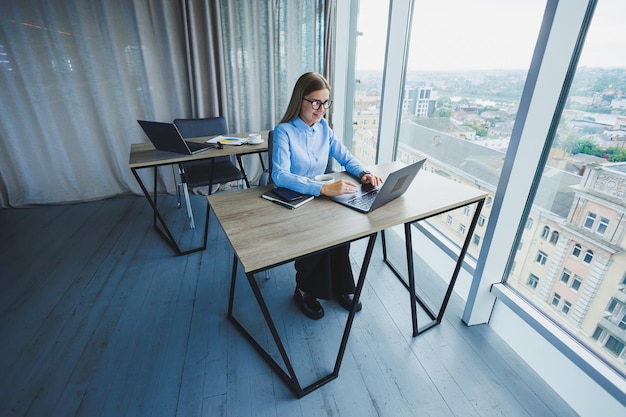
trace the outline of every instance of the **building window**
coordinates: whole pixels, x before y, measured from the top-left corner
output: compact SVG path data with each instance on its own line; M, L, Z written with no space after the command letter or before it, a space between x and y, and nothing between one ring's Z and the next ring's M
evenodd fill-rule
M481 238L479 235L475 234L474 234L472 242L473 242L473 244L478 246L480 244Z
M597 326L592 336L593 339L597 341L600 337L601 336L603 331L601 327Z
M613 298L612 298L606 310L608 312L612 314L615 310L615 308L618 304L618 303L617 299Z
M481 214L479 217L478 221L478 225L482 227L483 226L484 226L486 220L485 216Z
M565 300L561 308L561 312L566 315L568 314L570 310L572 305L571 302Z
M541 236L541 238L546 239L548 239L550 232L550 228L548 226L544 226Z
M582 283L582 279L580 276L576 275L575 275L571 285L570 287L573 291L577 292L580 288Z
M623 316L622 314L622 319L620 321L618 325L619 328L623 330L626 330L626 312Z
M606 232L607 229L609 224L609 220L605 218L601 217L599 221L598 225L596 229L596 233L602 235Z
M552 298L551 305L555 307L557 307L559 304L561 297L559 294L555 293L554 294Z
M579 257L582 250L581 245L579 244L575 244L572 250L571 255L572 257L577 258Z
M567 270L569 269L564 269L560 279L560 282L566 285L568 283L571 276L571 271Z
M452 225L453 218L451 217L453 216L448 215L446 219L446 224L450 226Z
M530 274L529 279L528 277L527 284L528 286L533 288L537 288L538 283L540 278L533 274Z
M535 261L541 265L545 265L547 260L548 256L547 254L541 251L538 251Z
M585 254L583 259L582 262L586 264L590 264L593 258L593 253L591 250L587 250Z
M529 217L527 221L526 222L526 226L525 224L526 229L530 230L532 228L533 224L533 219Z
M553 231L550 239L550 243L555 244L558 242L559 236L559 232L557 231Z
M587 216L583 224L583 226L585 229L592 230L593 226L594 223L596 218L596 214L589 212L588 211Z
M607 338L607 341L604 347L613 353L617 356L620 356L624 348L624 343L623 343L613 336L612 335Z
M466 229L465 225L461 224L460 223L458 230L458 232L460 235L464 235Z
M468 217L470 213L470 209L469 206L465 206L463 210L463 215L466 217Z

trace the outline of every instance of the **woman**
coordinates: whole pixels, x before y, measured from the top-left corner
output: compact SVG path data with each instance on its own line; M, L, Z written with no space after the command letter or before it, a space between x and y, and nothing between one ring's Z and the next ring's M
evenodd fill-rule
M288 107L280 123L274 130L272 178L275 184L304 194L333 196L357 192L357 184L348 180L341 180L330 183L323 183L312 179L317 175L324 173L328 162L329 156L333 158L362 183L369 183L376 187L383 181L368 171L334 135L327 122L323 117L331 104L330 95L331 89L327 80L318 73L311 72L302 75L296 82ZM349 243L334 249L300 259L295 262L296 276L296 286L294 297L305 315L313 319L321 319L324 315L324 311L318 299L337 299L342 307L351 311L355 287L349 257ZM355 310L360 311L361 307L360 301Z

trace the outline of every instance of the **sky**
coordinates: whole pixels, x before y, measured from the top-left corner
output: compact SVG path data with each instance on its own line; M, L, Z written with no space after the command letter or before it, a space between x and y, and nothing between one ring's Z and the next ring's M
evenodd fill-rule
M528 69L546 4L546 0L416 0L413 22L409 70L500 69ZM595 67L626 67L626 6L626 0L599 0L579 65ZM358 38L357 69L382 69L384 54L389 0L360 0L359 30L363 35Z

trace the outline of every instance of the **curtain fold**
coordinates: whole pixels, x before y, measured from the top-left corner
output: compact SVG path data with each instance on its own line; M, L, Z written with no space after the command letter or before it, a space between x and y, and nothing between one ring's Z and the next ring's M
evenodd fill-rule
M333 50L334 37L327 34L334 23L334 0L293 2L288 0L251 2L244 0L201 1L181 0L185 36L191 113L180 117L205 117L224 116L232 132L253 132L272 129L281 118L296 80L303 72L317 71L329 74L332 67L329 50ZM259 159L255 155L242 157L250 182L256 184L262 172Z
M7 207L86 201L127 193L139 194L140 190L128 166L130 144L148 141L136 119L170 121L178 117L202 117L225 115L231 131L257 131L273 128L284 112L296 79L305 71L324 71L325 32L328 28L328 7L334 2L319 0L270 0L255 2L239 0L97 0L86 2L79 0L7 0L0 3L0 84L4 88L0 100L0 206ZM174 190L175 184L170 167L161 168L159 191ZM145 181L151 181L150 172L141 173ZM248 161L256 172L258 162Z
M136 119L171 120L173 114L185 113L187 91L184 61L180 56L184 46L180 28L182 21L175 2L143 1L110 1L88 2L77 0L66 0L54 3L34 0L21 0L0 3L0 42L4 53L0 76L4 94L0 96L0 174L4 188L0 193L2 207L93 200L140 190L128 166L130 143L147 141ZM171 174L162 176L165 182L174 183Z

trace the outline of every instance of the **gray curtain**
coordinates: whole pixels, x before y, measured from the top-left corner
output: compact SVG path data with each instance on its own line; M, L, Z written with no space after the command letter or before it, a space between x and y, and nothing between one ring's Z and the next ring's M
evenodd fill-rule
M257 131L272 128L282 115L297 77L305 71L324 71L324 33L328 24L327 15L330 2L321 0L216 1L170 0L64 0L52 2L41 0L5 0L0 3L0 81L3 93L0 97L0 203L3 208L93 200L131 192L141 193L127 165L131 143L147 141L136 119L170 121L178 117L201 117L225 115L231 131ZM175 187L171 169L166 167L161 170L159 189L172 191Z
M281 118L286 108L295 81L303 73L309 71L324 72L325 33L329 24L328 15L333 3L328 0L276 1L223 0L219 2L202 2L186 0L183 14L185 17L190 90L192 101L192 117L210 117L220 115L226 117L230 130L238 132L253 132L272 129ZM243 159L251 183L256 183L261 174L261 166L257 156L248 156Z

